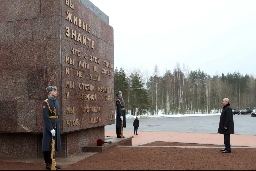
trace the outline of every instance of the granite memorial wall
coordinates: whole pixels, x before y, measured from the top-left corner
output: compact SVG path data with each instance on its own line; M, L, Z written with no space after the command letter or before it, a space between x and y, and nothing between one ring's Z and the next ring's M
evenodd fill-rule
M48 97L45 88L49 85L56 85L58 88L58 100L61 106L61 127L62 149L56 156L66 157L81 152L82 147L95 144L98 138L104 138L105 134L104 126L115 123L115 113L114 92L114 77L113 73L114 55L114 46L113 29L108 22L108 16L95 6L89 0L0 0L0 109L0 156L11 157L42 157L41 147L43 122L42 117L42 101Z

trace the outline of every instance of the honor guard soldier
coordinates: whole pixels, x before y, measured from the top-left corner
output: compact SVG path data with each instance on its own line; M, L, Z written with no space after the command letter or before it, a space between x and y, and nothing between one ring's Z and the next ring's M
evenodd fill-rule
M123 138L123 128L126 128L126 118L125 107L125 103L122 97L122 92L120 91L119 90L116 94L117 98L116 103L116 132L117 138Z
M60 110L59 103L56 99L57 93L57 87L55 86L47 86L46 90L48 94L48 98L42 102L42 115L44 124L43 128L43 132L42 149L44 155L44 159L46 164L46 169L51 170L52 159L51 158L51 143L53 138L55 141L55 151L60 151L61 147L60 130ZM56 170L61 169L61 167L56 165Z

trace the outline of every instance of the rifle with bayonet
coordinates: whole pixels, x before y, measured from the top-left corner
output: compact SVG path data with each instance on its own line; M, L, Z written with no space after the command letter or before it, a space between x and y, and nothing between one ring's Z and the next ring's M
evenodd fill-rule
M120 127L121 131L121 138L123 138L123 117L121 120L121 129Z
M56 166L55 155L55 141L52 136L51 149L51 159L52 161L51 166L51 170L56 170Z

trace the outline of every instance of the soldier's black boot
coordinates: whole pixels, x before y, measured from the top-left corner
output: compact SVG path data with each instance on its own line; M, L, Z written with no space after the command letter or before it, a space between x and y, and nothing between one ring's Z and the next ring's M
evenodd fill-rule
M49 163L46 164L46 169L49 170L51 170L51 164ZM56 167L56 170L60 170L62 168L58 165L54 166Z
M51 164L50 163L46 163L46 168L47 170L51 170Z

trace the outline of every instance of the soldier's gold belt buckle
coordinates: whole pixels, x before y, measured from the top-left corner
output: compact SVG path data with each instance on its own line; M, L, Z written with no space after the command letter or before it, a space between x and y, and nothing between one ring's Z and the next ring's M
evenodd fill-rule
M49 118L53 119L57 119L59 117L57 116L49 116Z

